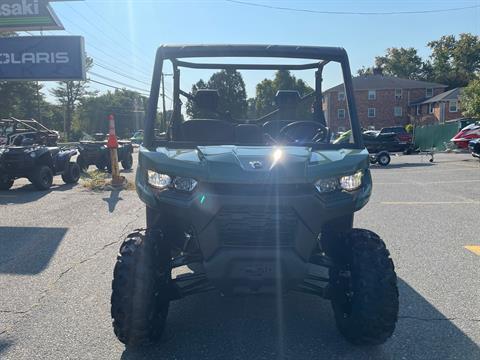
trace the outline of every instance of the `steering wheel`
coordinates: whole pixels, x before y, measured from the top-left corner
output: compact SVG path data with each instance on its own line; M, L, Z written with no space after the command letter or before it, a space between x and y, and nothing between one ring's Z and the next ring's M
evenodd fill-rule
M280 130L279 135L280 139L295 143L316 142L320 142L325 141L328 137L329 133L329 129L323 125L318 122L312 121L297 121L287 125Z

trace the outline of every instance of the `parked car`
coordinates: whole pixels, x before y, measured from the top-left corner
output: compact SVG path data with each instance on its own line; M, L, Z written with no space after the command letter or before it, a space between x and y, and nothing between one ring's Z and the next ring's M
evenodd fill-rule
M469 150L474 158L475 157L476 157L480 159L480 138L476 138L478 139L471 140L469 143Z
M411 144L413 140L413 136L411 133L407 132L405 128L402 126L391 126L393 127L388 127L382 128L380 131L381 136L382 134L395 133L397 137L399 142L402 144Z
M57 175L61 175L64 182L69 184L78 182L80 175L80 170L77 164L70 159L78 153L75 149L65 148L59 148L56 143L59 135L55 132L46 128L35 120L22 120L11 118L7 122L11 130L8 134L6 140L6 144L0 148L0 190L9 190L13 185L15 180L21 178L28 178L31 183L39 190L46 190L50 188L53 182L53 176Z
M111 171L111 159L109 150L107 147L107 142L105 134L99 133L94 135L94 140L89 140L81 141L77 147L79 151L79 155L77 159L77 163L82 171L86 172L90 165L95 165L100 170ZM118 140L118 160L121 164L123 169L130 170L133 164L133 147L130 141L126 140Z

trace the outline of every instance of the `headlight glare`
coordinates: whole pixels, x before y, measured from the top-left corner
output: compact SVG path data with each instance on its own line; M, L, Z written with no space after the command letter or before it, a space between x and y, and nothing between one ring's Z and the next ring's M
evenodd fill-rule
M165 174L161 174L151 170L148 170L147 174L147 178L148 184L155 188L160 189L164 189L170 186L172 182L172 181L171 177Z
M359 171L354 174L348 176L344 176L340 178L340 185L342 189L348 191L352 191L356 190L361 187L362 183L363 171Z

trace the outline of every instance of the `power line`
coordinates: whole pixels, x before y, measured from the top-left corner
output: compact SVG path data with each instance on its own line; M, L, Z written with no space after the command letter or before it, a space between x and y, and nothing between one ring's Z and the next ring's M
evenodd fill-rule
M341 15L378 15L396 15L417 14L436 13L456 11L471 9L480 8L480 5L475 5L462 7L458 7L443 9L420 10L414 11L398 11L376 12L363 12L341 11L334 11L318 10L298 8L277 6L273 5L262 4L244 1L236 0L224 0L224 1L235 4L277 10L308 13L318 14Z
M74 7L67 3L65 4L74 12L83 19L89 24L94 27L99 31L99 34L103 34L105 36L117 45L122 49L123 49L125 44L122 44L112 37L106 35L105 31L96 24L88 19L88 18L75 9ZM136 59L141 61L145 61L145 59L138 56L136 56L132 51L132 54Z
M107 20L105 18L101 18L98 14L98 12L96 11L91 7L89 2L84 2L83 4L98 18L102 20L102 22L106 23L107 24L116 32L123 38L135 47L136 47L139 52L140 52L144 51L138 47L135 42L134 42L127 36L122 32L115 26Z
M121 88L113 85L96 80L89 78L87 80L88 82L92 82L101 85L118 90L125 90L125 88ZM149 95L147 94L142 93L137 91L133 91L138 93L141 95L145 95L143 96L149 97ZM131 89L126 89L129 90Z
M130 63L128 63L118 57L114 56L102 49L88 42L88 46L94 49L107 56L113 60L117 62L122 64L128 68L132 68L136 70L136 72L143 74L145 76L149 77L150 75L143 71L139 71L141 70L137 68L135 68L134 64ZM64 18L77 28L86 34L97 40L100 40L96 36L86 31L80 26L77 23L73 22L69 19L64 16ZM70 31L65 30L68 34L73 35ZM99 41L102 42L102 40Z
M104 76L95 72L89 71L87 72L92 75L93 75L102 79L105 80L118 84L122 86L125 86L138 91L149 94L149 91L135 86L130 85L114 79Z
M94 62L94 65L111 72L121 76L128 79L141 83L145 85L150 86L150 84L146 82L142 81L118 71L116 71L106 66Z

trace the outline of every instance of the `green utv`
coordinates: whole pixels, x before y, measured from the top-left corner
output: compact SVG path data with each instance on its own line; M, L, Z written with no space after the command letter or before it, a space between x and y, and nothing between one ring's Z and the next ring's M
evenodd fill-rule
M140 149L136 183L137 194L146 205L146 229L131 233L121 246L114 272L111 306L114 332L121 342L131 346L154 342L160 338L164 329L170 302L194 294L215 290L227 295L269 293L278 297L289 291L300 291L330 300L338 329L347 340L356 345L377 345L385 342L394 332L399 307L397 281L393 263L383 241L372 231L353 228L354 213L366 205L371 195L372 187L368 153L364 146L355 106L348 58L344 49L327 47L242 45L190 45L186 46L163 46L158 49L152 83L143 144ZM238 71L263 70L309 71L313 77L314 91L303 96L291 89L279 89L275 97L275 109L261 118L237 119L226 109L216 89L200 89L193 94L181 90L180 69L187 71L199 70L210 73L214 70ZM329 63L337 66L345 84L345 115L341 120L323 111L322 72ZM166 135L157 136L154 131L163 72L173 72L173 111ZM184 121L181 96L209 115ZM331 134L339 131L352 130L348 140L337 144ZM186 265L195 271L173 277L171 270ZM300 118L298 109L309 103L305 118Z

